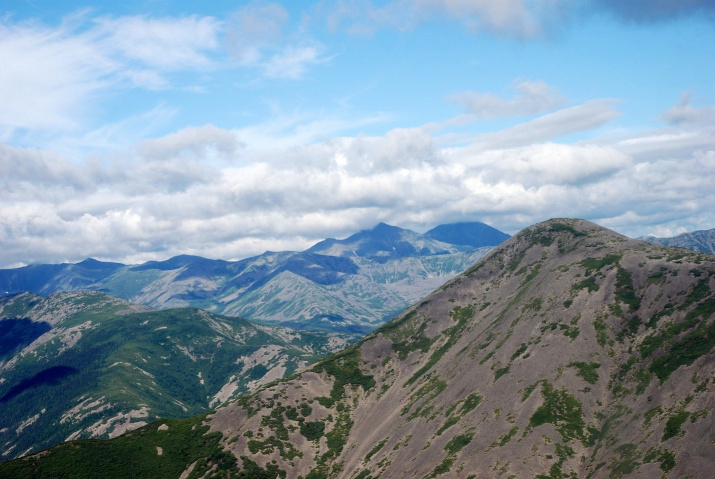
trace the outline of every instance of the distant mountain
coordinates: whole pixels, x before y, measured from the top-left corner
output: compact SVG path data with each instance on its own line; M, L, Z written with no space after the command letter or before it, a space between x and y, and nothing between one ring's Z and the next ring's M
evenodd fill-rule
M443 242L411 231L383 223L379 224L371 230L365 230L351 236L344 240L328 239L321 242L308 249L307 252L333 256L366 258L381 262L393 259L455 253L468 251L475 248L461 247L454 243ZM482 246L493 246L499 243L490 243Z
M0 291L9 294L29 291L44 295L55 292L83 289L101 291L133 302L160 308L195 307L226 315L247 317L273 324L282 324L301 328L362 333L369 332L478 260L503 237L494 235L490 228L459 226L460 234L452 234L453 240L464 244L441 241L404 229L382 223L370 230L362 231L343 240L330 239L321 242L303 252L271 252L239 261L224 261L184 255L134 266L88 260L75 264L27 266L23 268L0 270ZM479 238L485 230L489 238ZM476 248L473 244L488 245Z
M644 237L640 239L656 244L674 247L679 247L710 254L715 254L715 229L710 229L681 234L674 237L664 238L660 238L652 236Z
M303 369L308 363L344 347L358 337L337 333L303 332L259 325L243 319L223 317L195 309L175 309L156 311L97 292L64 292L45 298L29 293L0 298L0 451L4 460L42 449L69 439L88 437L113 437L142 426L159 417L184 417L201 413L233 397L250 392L262 385Z
M715 364L715 257L636 241L584 221L563 219L545 222L523 230L466 271L363 340L285 380L265 386L206 415L183 420L161 420L112 441L71 442L25 459L0 464L0 477L27 478L56 477L71 471L73 477L91 477L99 469L108 477L214 477L310 479L325 478L572 478L671 477L710 478L715 467L713 448L713 420Z
M463 222L437 226L425 233L425 236L439 241L455 245L469 246L474 248L478 248L497 245L509 239L509 235L483 223L477 222Z

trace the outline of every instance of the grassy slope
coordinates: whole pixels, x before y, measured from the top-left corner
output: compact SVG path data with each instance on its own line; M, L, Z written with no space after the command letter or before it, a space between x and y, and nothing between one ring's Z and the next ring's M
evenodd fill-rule
M247 393L251 384L257 384L271 370L279 376L294 372L302 362L316 360L329 348L327 335L317 333L286 333L279 337L272 328L258 327L244 319L222 317L191 309L133 312L128 304L100 293L65 293L34 305L34 312L42 308L41 317L67 316L49 332L50 340L16 357L17 361L6 365L0 390L0 438L5 458L61 442L79 431L80 437L113 435L139 426L156 417L185 417L206 411L217 392L233 378L233 395ZM15 304L7 312L20 313Z

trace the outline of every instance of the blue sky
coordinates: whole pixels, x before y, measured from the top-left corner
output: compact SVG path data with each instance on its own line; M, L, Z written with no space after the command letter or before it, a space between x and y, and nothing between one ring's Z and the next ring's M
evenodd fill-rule
M40 262L78 261L87 257L135 263L185 253L232 260L269 250L302 249L325 237L343 237L381 221L422 231L439 223L481 220L509 233L554 216L582 217L630 236L664 235L715 227L715 57L715 5L712 1L518 0L347 0L308 2L209 2L149 1L99 2L9 0L0 11L0 239L0 268Z

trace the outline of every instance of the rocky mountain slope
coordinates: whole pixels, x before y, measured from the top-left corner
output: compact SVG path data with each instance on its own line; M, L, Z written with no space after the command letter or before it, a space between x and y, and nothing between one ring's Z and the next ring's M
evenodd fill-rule
M160 421L109 442L68 443L43 454L0 465L0 477L48 477L71 467L75 477L92 477L82 464L100 467L114 478L135 475L150 477L353 478L432 478L535 477L539 478L710 477L715 467L714 387L715 377L715 262L713 256L658 246L629 239L585 221L552 220L523 230L489 254L485 259L355 345L286 380L264 387L205 416L179 421Z
M715 254L715 229L710 229L680 234L674 237L664 238L660 238L651 236L642 238L644 240L652 243L666 246L679 247L710 254Z
M382 223L372 229L360 232L344 240L328 239L303 252L268 252L255 257L233 262L184 255L134 266L88 260L76 264L38 265L0 271L0 291L11 293L30 291L44 295L54 292L84 289L102 291L133 302L160 308L195 307L226 315L247 317L270 323L309 329L366 333L404 309L474 263L507 235L481 223L462 223L449 226L449 233L444 241Z
M258 325L243 319L223 317L191 308L156 311L97 292L64 292L44 298L29 292L0 299L0 459L5 460L71 439L86 437L113 437L144 425L158 417L185 417L201 413L235 396L253 391L260 386L304 368L308 363L344 347L357 338L337 333L303 332Z

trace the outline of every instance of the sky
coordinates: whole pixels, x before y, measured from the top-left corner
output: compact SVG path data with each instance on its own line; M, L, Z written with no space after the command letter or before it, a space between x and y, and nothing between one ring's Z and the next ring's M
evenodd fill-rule
M40 263L77 262L89 257L132 264L186 254L233 260L271 251L302 250L327 237L343 238L381 222L423 232L439 224L479 220L510 234L553 217L584 218L633 238L649 234L665 237L715 226L715 0L338 0L275 2L128 0L122 2L47 0L4 0L0 14L0 269Z

